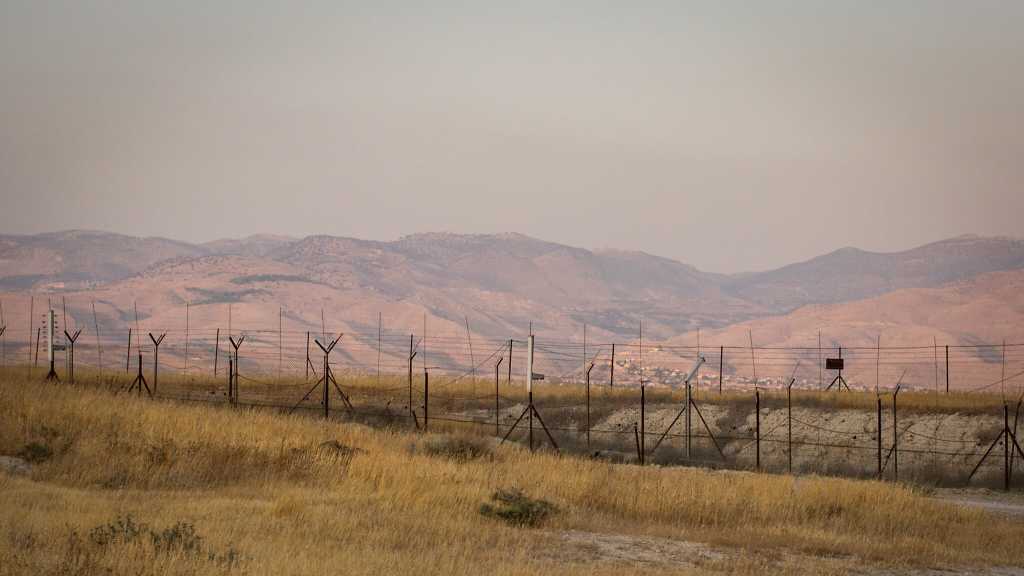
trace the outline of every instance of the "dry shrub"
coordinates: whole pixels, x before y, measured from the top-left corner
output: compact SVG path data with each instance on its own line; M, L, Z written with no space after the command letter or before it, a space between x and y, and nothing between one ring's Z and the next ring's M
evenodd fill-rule
M203 544L224 551L236 543L251 562L251 573L282 574L330 573L342 567L346 573L507 574L514 576L544 573L586 574L619 572L559 559L557 564L532 563L537 545L548 543L543 532L509 529L504 522L527 526L542 523L561 529L677 538L755 552L849 558L872 566L1024 566L1024 525L924 497L904 486L883 483L676 468L621 466L596 460L511 448L466 449L462 438L444 440L379 431L349 423L272 413L148 401L84 388L60 388L0 380L0 453L13 454L30 442L46 440L42 425L56 430L53 457L33 470L32 479L0 475L0 573L55 573L67 549L69 525L80 531L66 573L217 574L225 570L203 557L158 552L150 541L101 547L88 539L88 529L118 514L132 513L171 533L170 540L189 541L189 529L174 526L183 518L202 528ZM559 506L558 514L539 500L502 488L519 485ZM96 488L106 481L133 489L115 492ZM434 458L420 445L440 443ZM843 568L854 569L853 560L843 560ZM408 454L414 437L417 453ZM564 544L553 542L557 555Z
M239 566L242 557L232 546L222 551L206 545L192 523L179 521L165 528L155 528L137 521L130 515L118 517L114 520L94 527L88 531L86 539L73 529L68 535L64 552L57 573L78 574L109 574L128 557L142 565L158 562L173 562L177 559L185 559L191 562L205 562L214 565L217 571L227 571Z
M52 457L53 453L52 449L48 445L38 442L29 442L16 454L21 458L30 464L36 464L44 462Z
M431 456L441 457L463 462L481 459L493 459L494 453L490 440L484 437L463 435L446 435L430 436L418 444L419 449L424 453Z
M491 503L485 503L480 506L479 513L487 517L498 518L514 526L535 527L539 526L551 515L557 511L556 507L548 501L531 498L518 489L500 489L491 495Z

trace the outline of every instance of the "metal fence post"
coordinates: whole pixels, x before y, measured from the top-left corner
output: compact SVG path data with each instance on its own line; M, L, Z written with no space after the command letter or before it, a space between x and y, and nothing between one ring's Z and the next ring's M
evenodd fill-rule
M759 390L755 390L755 403L756 425L755 431L756 457L756 468L759 472L761 468L760 447L760 399Z
M793 453L792 452L792 406L791 393L792 383L789 384L791 385L787 387L787 446L788 468L788 473L792 474Z
M883 417L882 414L882 402L881 397L876 398L877 404L877 471L878 479L882 481L883 475L882 452Z
M1010 488L1011 479L1010 468L1010 446L1011 440L1008 416L1008 405L1004 403L1003 407L1004 423L1003 437L1004 449L1004 490L1008 491Z
M645 444L645 386L641 382L641 400L640 423L640 460L641 466L645 464L646 455Z
M893 415L893 447L894 481L898 482L898 437L897 414L897 398L899 389L898 387L893 396L893 403L892 407Z
M724 360L724 346L720 346L720 353L719 376L719 394L721 394L723 390L723 382Z

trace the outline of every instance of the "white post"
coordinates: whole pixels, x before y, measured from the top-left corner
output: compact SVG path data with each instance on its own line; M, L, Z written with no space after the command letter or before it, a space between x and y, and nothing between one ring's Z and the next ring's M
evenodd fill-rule
M699 369L706 359L702 356L698 354L698 358L690 373L686 376L685 383L685 405L686 455L687 459L691 457L691 416L692 394L691 382L697 374Z

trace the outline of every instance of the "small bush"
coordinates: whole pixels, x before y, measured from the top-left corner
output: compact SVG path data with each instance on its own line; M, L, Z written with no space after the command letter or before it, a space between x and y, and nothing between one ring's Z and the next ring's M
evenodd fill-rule
M202 538L197 534L193 525L189 523L179 521L171 527L161 530L150 530L150 536L154 549L159 552L171 552L196 553L201 552Z
M459 461L468 461L483 458L489 458L493 457L493 450L487 438L464 436L444 435L442 436L433 436L425 440L422 444L422 448L425 453L432 456L444 457Z
M146 452L146 457L149 464L155 466L165 465L171 462L173 458L174 447L172 443L165 442L147 447Z
M133 542L139 538L147 528L144 524L137 524L130 515L125 517L118 517L115 521L92 528L89 533L89 540L94 544L101 547L109 546L115 544L127 544Z
M329 440L319 444L316 451L323 456L330 456L348 462L354 455L365 453L365 451L359 448L346 445L336 440Z
M202 538L191 523L179 521L166 529L152 528L146 524L136 522L130 514L91 529L88 534L88 545L73 531L69 537L69 545L65 565L72 568L96 564L99 551L113 547L137 543L151 549L155 555L172 554L178 553L198 558L204 558L209 561L230 568L238 564L241 560L240 554L232 547L223 552L204 547ZM77 568L69 571L77 573Z
M19 452L18 456L30 463L34 464L43 462L49 459L53 455L53 451L48 445L36 442L31 442L23 447Z
M480 508L480 513L487 517L497 518L516 526L535 527L540 525L552 514L557 512L557 508L551 503L541 499L530 498L517 488L508 490L498 490L490 497L493 503L483 503Z

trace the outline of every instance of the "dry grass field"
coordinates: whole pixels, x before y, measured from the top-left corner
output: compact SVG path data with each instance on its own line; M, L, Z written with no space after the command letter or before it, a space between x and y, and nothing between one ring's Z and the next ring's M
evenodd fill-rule
M696 389L693 395L701 414L692 413L692 453L686 457L682 391L648 385L642 426L639 389L635 386L592 385L589 402L583 384L545 382L535 386L534 402L561 450L579 455L599 455L620 462L638 460L638 432L651 462L667 465L702 465L722 469L757 470L780 472L790 472L789 442L792 437L792 473L875 479L878 475L878 401L882 403L882 477L944 487L1002 487L1003 473L999 447L970 480L968 475L1003 428L1003 398L997 393L950 393L904 391L899 394L899 451L893 451L892 392L792 390L792 435L785 391L760 390L760 459L756 453L757 410L753 391ZM337 381L353 403L350 411L332 386L332 417L387 428L411 429L422 424L429 405L429 429L487 436L504 435L522 413L528 399L521 383L478 379L437 374L430 377L429 403L425 399L422 375L414 374L411 391L407 377L338 372ZM322 414L321 392L304 379L286 376L280 379L267 375L240 379L238 398L239 405L302 412L312 415ZM161 378L157 396L184 401L226 403L226 378L186 377L168 370ZM130 383L123 374L105 373L102 379L89 372L80 379L115 390ZM512 441L527 444L526 421L509 436ZM1009 398L1010 426L1018 427L1017 403ZM546 444L544 432L535 421L535 439L540 446ZM1024 475L1016 474L1013 485L1024 486ZM306 391L314 392L300 403Z
M534 402L562 452L585 456L596 455L618 462L635 462L638 458L638 432L648 456L647 461L663 465L702 465L719 469L756 470L795 473L860 478L878 478L879 448L883 467L882 478L939 487L1003 487L1002 443L998 444L973 477L967 477L1002 430L1004 401L1000 393L939 393L906 390L898 396L898 431L893 430L892 392L793 390L791 416L784 390L760 390L760 411L755 411L754 391L695 389L694 398L700 410L692 412L692 454L685 455L684 392L660 386L647 386L644 416L641 420L640 390L635 386L592 385L588 401L583 384L543 382L535 386ZM429 431L500 437L509 430L528 402L521 383L478 379L432 374L427 402L422 374L414 373L411 389L407 377L385 374L380 377L341 370L337 373L338 388L331 387L331 419L357 422L377 428L411 431L424 424L429 405ZM322 416L322 390L300 377L249 373L238 380L237 407ZM157 386L151 370L145 373L158 398L193 403L228 404L226 377L184 376L178 371L163 369ZM77 371L79 383L114 392L130 385L132 373L106 371L101 375L86 368ZM24 366L0 370L0 377L39 379L40 368L31 377ZM1019 428L1021 404L1007 397L1011 430ZM525 418L509 438L514 442L528 444ZM534 435L537 447L547 445L543 430L535 420ZM878 446L878 403L882 408L882 439ZM1024 474L1014 474L1013 486L1024 487ZM342 402L339 389L351 399L351 409ZM892 448L898 434L898 451Z
M877 482L624 465L546 453L531 453L515 445L497 447L479 437L416 433L251 410L140 399L93 388L58 386L10 378L0 382L0 454L18 456L32 462L28 474L0 474L0 574L300 574L323 573L511 574L732 573L888 573L934 567L1024 567L1024 524L936 501L916 488ZM512 498L507 510L491 498L499 491ZM481 514L485 503L499 514Z

